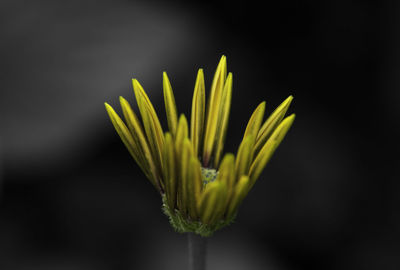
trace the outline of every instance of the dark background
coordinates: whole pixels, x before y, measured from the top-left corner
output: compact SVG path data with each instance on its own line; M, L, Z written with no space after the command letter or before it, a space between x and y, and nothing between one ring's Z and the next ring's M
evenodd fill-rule
M228 70L234 73L234 93L226 150L235 152L251 112L262 100L266 100L268 114L291 93L295 98L289 112L298 114L294 125L241 208L235 224L217 233L209 242L208 269L400 269L399 198L398 168L399 106L400 6L394 1L275 1L271 3L220 1L38 1L2 0L0 6L0 180L0 269L186 269L186 237L175 233L160 210L160 198L133 161L116 134L105 112L103 102L107 101L119 111L118 96L122 95L134 103L130 78L137 77L148 93L165 126L161 73L167 70L175 92L179 111L188 114L197 68L204 68L208 88L221 54L228 56Z

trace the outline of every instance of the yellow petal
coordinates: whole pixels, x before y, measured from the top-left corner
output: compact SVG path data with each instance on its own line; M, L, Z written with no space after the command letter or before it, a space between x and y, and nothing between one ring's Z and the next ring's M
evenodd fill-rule
M291 114L290 116L286 117L272 134L270 139L273 140L279 145L283 139L293 123L295 119L295 114Z
M222 160L221 164L218 170L218 174L215 181L220 181L226 183L227 192L226 202L225 200L225 205L221 210L221 211L225 211L228 201L232 194L235 181L235 158L233 154L231 153L227 153Z
M249 185L250 181L249 182L249 177L245 175L241 176L236 186L235 185L234 193L228 207L227 215L227 219L228 219L232 218L235 213L236 212L238 207L248 193L249 189Z
M202 182L201 165L198 159L194 156L193 155L190 159L188 169L187 189L188 195L188 209L190 216L193 220L197 219L198 215L197 210L197 202L198 202L200 198L200 194L202 186Z
M129 102L122 97L120 97L120 102L123 112L125 119L131 134L137 146L138 151L140 152L140 156L142 157L144 166L149 169L151 175L154 179L158 179L157 170L147 141L141 125L139 120L129 104Z
M217 130L217 126L218 122L222 93L225 82L226 76L226 57L222 56L217 68L213 81L209 100L208 107L207 117L205 129L205 136L203 150L203 163L204 167L208 167L215 143L215 138Z
M226 184L222 182L220 187L219 190L217 199L215 203L213 212L214 212L209 222L211 224L215 223L223 219L223 218L225 214L227 203L228 194L228 190Z
M201 147L201 143L203 136L204 125L205 109L205 91L203 70L199 69L195 85L192 103L191 120L190 135L193 146L193 150L196 157L200 156L199 155L199 148Z
M228 188L232 188L234 184L235 172L235 158L233 154L231 153L227 153L222 160L221 164L218 170L218 174L216 178L216 181L221 181L226 183Z
M171 135L168 131L165 135L165 146L163 154L163 160L164 164L163 169L165 181L165 185L167 201L170 209L174 209L176 205L177 187L177 180L176 165L175 156L174 143Z
M133 86L136 98L138 105L142 118L144 127L150 147L152 151L152 154L159 171L161 171L162 167L161 161L164 144L164 135L159 120L153 107L142 87L136 79L133 79Z
M234 180L239 180L242 175L248 175L250 167L253 157L253 148L255 140L253 134L248 134L250 135L246 136L240 145L238 151L236 159L235 167L235 171L236 179Z
M281 142L294 121L295 115L293 114L283 120L276 129L257 155L253 162L251 166L249 176L250 174L250 187L252 187L266 165L272 156L274 152Z
M131 134L125 124L122 120L114 110L108 103L105 103L105 107L112 123L118 134L132 156L136 159L140 160L140 154L138 150L137 146Z
M232 73L229 73L223 90L220 108L218 124L216 136L216 147L215 152L214 167L217 168L221 157L224 145L228 124L230 109L232 94Z
M254 135L252 136L256 137L258 133L264 116L265 108L265 101L261 102L254 111L247 125L243 138L244 138L249 135Z
M177 114L177 110L174 96L172 88L166 72L163 72L163 90L165 106L169 130L174 137L176 133L177 124L178 120Z
M274 130L279 124L283 118L287 111L293 99L293 96L289 96L285 101L280 104L268 118L262 126L259 131L256 139L255 152L256 153L258 153L267 140Z
M190 204L189 197L188 184L189 178L188 180L189 172L189 163L190 159L193 154L191 147L191 143L189 139L185 138L183 142L181 156L179 160L180 172L180 179L179 183L180 185L179 190L179 194L181 201L182 204L180 209L182 213L184 213L188 210Z
M223 215L222 209L225 205L227 190L226 183L219 181L215 181L208 184L203 192L198 206L200 218L202 222L206 224L210 224L216 220L219 217Z
M126 147L137 163L141 168L146 175L146 176L155 187L159 190L160 190L160 188L156 181L157 180L153 178L148 170L141 161L141 158L139 157L140 153L138 151L138 147L135 142L135 141L132 136L125 124L114 110L109 104L105 103L105 106L113 125L120 137Z
M176 153L179 157L182 152L182 145L185 138L188 138L188 124L185 115L181 114L179 118L178 124L175 141L175 143Z

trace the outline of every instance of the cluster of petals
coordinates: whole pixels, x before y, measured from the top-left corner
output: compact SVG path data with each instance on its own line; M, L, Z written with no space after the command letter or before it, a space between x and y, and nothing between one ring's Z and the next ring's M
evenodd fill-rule
M294 121L295 115L284 117L293 98L291 95L276 108L264 122L265 101L260 103L254 111L249 120L236 155L229 153L223 154L224 143L227 131L232 95L232 73L227 73L226 57L222 56L213 79L207 105L203 70L199 68L194 89L190 121L182 114L178 116L174 94L167 74L163 72L163 90L168 127L168 131L164 132L154 108L143 88L136 79L132 80L134 92L141 117L141 121L125 98L119 97L125 122L107 102L106 109L113 124L120 137L134 159L149 180L162 195L165 207L172 223L177 223L176 215L189 226L173 224L175 228L181 226L181 231L196 231L189 224L199 224L210 228L216 225L233 219L241 202L251 189Z

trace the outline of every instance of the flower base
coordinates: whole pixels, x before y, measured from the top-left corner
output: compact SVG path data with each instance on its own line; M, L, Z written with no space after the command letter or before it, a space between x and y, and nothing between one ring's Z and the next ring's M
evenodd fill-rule
M199 235L203 237L208 237L212 235L216 231L224 227L233 223L236 216L236 214L231 218L227 220L220 220L213 224L205 224L200 221L196 220L191 220L184 216L176 209L171 209L166 202L166 198L165 195L162 195L162 203L163 201L162 208L164 214L168 216L170 224L177 232L182 233L194 233Z

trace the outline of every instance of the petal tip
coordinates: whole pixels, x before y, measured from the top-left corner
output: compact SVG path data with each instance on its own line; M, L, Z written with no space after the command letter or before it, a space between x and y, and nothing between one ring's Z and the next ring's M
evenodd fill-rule
M287 120L293 122L295 120L296 116L296 114L292 113L294 114L292 114L287 117L289 119Z
M139 81L135 78L132 78L132 82L134 87L140 86L140 85Z

